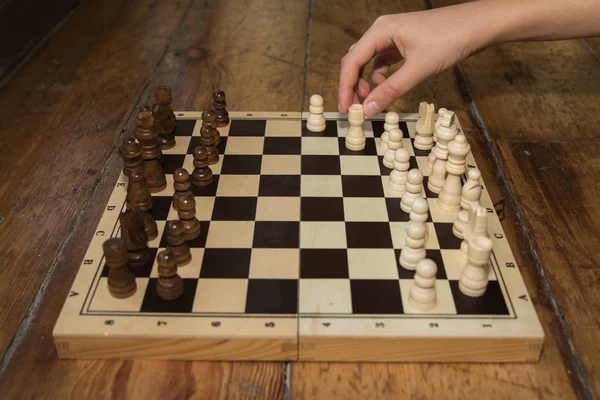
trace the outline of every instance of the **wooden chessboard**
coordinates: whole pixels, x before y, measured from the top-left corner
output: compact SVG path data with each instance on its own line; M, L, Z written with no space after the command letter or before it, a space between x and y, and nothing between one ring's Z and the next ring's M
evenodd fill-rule
M408 215L399 209L400 197L388 187L390 170L383 166L380 145L384 115L365 120L366 148L358 153L346 150L343 139L349 127L346 116L326 112L327 129L319 135L308 131L305 126L306 113L230 112L231 124L220 129L219 162L211 167L216 180L205 188L193 187L202 234L191 242L192 263L179 269L185 287L183 296L175 301L163 301L156 295L157 261L135 269L137 292L123 301L110 296L107 286L108 270L102 252L102 242L119 234L118 214L125 209L127 178L121 173L52 334L61 358L173 359L178 360L416 361L536 362L545 336L484 183L481 204L489 210L488 227L494 248L489 261L489 284L484 296L476 298L465 296L458 290L458 280L465 263L458 254L461 241L451 232L456 213L443 212L437 205L437 195L427 190L427 152L412 147L417 114L401 114L400 127L403 132L403 147L409 150L411 168L417 168L424 174L424 194L430 207L427 257L437 262L437 307L429 312L416 312L406 300L415 274L398 265ZM166 221L178 218L172 207L173 171L182 166L192 173L192 150L200 144L201 112L177 112L176 147L163 152L161 162L167 177L168 189L153 195L153 214L159 229L159 237L149 243L154 256L167 246L163 233ZM467 158L468 167L477 167L471 153Z

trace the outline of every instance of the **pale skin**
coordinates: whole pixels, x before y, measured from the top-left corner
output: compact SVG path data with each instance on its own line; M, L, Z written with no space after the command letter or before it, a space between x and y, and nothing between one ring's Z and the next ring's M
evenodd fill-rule
M380 16L342 59L340 75L338 107L340 113L347 113L349 106L355 103L362 103L367 118L379 113L422 81L459 63L470 56L491 46L503 43L521 41L545 41L600 36L600 0L480 0L451 6L418 12ZM373 71L368 82L363 75L363 67L373 59ZM391 66L403 60L403 65L393 74L389 75Z

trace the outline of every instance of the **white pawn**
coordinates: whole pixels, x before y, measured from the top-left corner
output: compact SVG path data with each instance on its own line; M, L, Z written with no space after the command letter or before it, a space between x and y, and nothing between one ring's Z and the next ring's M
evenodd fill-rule
M480 182L481 172L475 168L471 168L467 174L467 181L462 188L461 199L461 208L453 225L453 232L456 237L463 239L464 237L464 231L466 230L469 223L469 213L473 203L479 203L482 191Z
M409 161L410 157L409 151L403 148L400 148L395 151L394 159L393 170L390 174L389 181L389 185L391 189L398 192L402 196L405 192L408 173L410 165Z
M440 108L438 111L438 117L435 122L434 127L433 138L435 144L437 141L437 130L442 120L442 118L448 110L445 108ZM436 158L434 148L430 151L428 158L428 165L430 172L432 168Z
M474 236L469 239L468 261L466 266L463 270L459 279L459 290L465 295L473 297L481 297L485 292L489 283L488 274L488 261L490 257L493 245L491 239L483 236Z
M363 108L361 104L352 104L348 111L348 119L350 126L346 135L345 144L347 149L353 151L359 151L365 149L366 137L363 130L362 125L365 119Z
M464 234L465 238L461 243L459 255L465 260L467 260L469 243L470 238L476 236L489 237L488 228L488 213L486 208L482 207L477 203L474 203L471 207L469 218L469 224Z
M416 133L414 143L414 147L420 150L430 150L433 146L434 143L433 138L435 120L434 119L434 105L426 102L421 102L419 108L419 118L416 124Z
M425 312L435 308L437 303L436 284L437 264L431 259L424 259L419 261L416 267L416 272L414 276L414 283L409 292L409 304L416 310Z
M312 132L323 132L326 128L326 121L323 115L323 97L315 93L310 99L310 104L309 109L310 113L307 119L307 129Z
M448 160L445 166L447 175L438 197L438 206L442 211L451 212L456 212L460 211L461 205L461 193L462 189L461 176L466 172L466 157L470 151L470 147L464 134L457 134L454 139L449 142L447 147L448 151Z
M426 235L425 239L427 240L428 234L428 229L427 222L429 214L429 209L427 200L425 198L419 197L412 202L411 209L409 216L410 222L407 224L411 224L413 221L425 223Z
M402 197L400 204L401 210L406 213L410 213L413 201L418 198L422 198L423 184L423 175L417 168L409 170L407 177L406 191Z
M381 141L380 145L381 151L383 155L388 148L389 132L393 129L399 129L399 115L395 112L389 112L385 114L384 131L381 136Z
M400 253L399 262L402 267L408 270L415 270L419 261L423 260L426 256L425 244L426 240L426 226L424 223L416 221L411 221L411 223L407 224L405 238L405 244Z
M402 139L403 135L401 129L393 128L389 133L388 149L384 152L383 165L387 168L392 169L394 165L395 157L395 153L397 149L402 148Z

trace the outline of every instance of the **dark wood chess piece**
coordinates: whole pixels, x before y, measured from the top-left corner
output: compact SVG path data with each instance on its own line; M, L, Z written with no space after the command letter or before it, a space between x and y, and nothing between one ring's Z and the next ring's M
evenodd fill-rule
M168 248L171 252L178 267L183 267L191 262L191 252L189 246L186 242L185 233L185 228L183 222L178 220L173 221L168 221L166 227Z
M182 197L187 195L188 193L193 195L190 190L191 186L190 176L187 170L183 168L179 168L175 170L173 175L174 179L174 186L175 192L173 195L173 206L174 210L178 210L179 206L179 202Z
M149 211L152 207L152 199L151 194L145 183L141 172L136 170L131 173L127 187L126 204L129 210L139 209L143 211Z
M172 95L171 88L167 86L159 86L155 92L155 102L152 112L156 122L158 135L157 142L162 150L173 148L176 143L174 133L176 126L176 117L171 107L172 99Z
M221 127L226 126L229 122L229 117L228 113L226 109L226 96L223 90L218 90L213 93L213 106L215 110L216 116L216 126Z
M132 173L136 171L143 175L143 169L142 148L140 144L136 142L135 137L127 136L119 149L119 153L123 161L123 172L125 176L130 177Z
M156 126L152 114L148 111L141 111L138 115L136 119L135 137L142 144L142 154L144 170L144 180L148 189L152 193L158 193L166 188L166 178L161 166L160 161L162 154L157 142L157 136Z
M128 264L132 267L141 267L147 264L151 258L151 252L147 245L148 243L148 235L145 229L144 212L140 210L130 211L122 212L119 217L121 232L121 237L125 243L128 253Z
M135 294L137 287L135 277L131 269L128 265L128 252L124 241L120 238L111 238L103 243L103 249L106 262L110 269L108 277L108 286L110 294L114 297L120 299L127 298Z
M178 214L179 218L183 223L185 231L185 239L188 241L194 240L200 234L201 228L200 224L196 216L196 207L195 198L192 192L187 192L188 194L184 196L180 199L179 206Z
M168 250L164 250L159 253L157 257L158 269L158 275L159 275L156 286L157 293L160 298L168 301L178 299L183 293L183 280L177 273L177 266L173 254Z
M214 143L217 148L220 143L220 132L216 128L216 116L215 111L211 106L207 106L202 114L202 127L209 125L214 129L212 130L214 137Z
M214 132L212 131L216 128L206 125L201 127L200 133L201 137L201 145L206 148L207 152L208 160L208 164L211 165L216 164L219 160L219 155L218 150L214 143Z
M207 186L213 183L213 174L208 164L208 153L206 149L202 146L198 146L194 149L193 156L194 160L193 163L195 168L191 176L191 182L196 186L200 187Z

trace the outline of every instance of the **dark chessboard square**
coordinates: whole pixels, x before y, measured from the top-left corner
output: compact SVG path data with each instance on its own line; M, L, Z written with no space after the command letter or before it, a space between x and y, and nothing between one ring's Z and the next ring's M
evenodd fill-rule
M342 182L343 196L346 197L384 197L384 194L382 180L380 176L344 175L342 178Z
M461 244L462 240L455 236L452 230L453 228L453 223L448 223L434 222L435 232L437 236L440 249L460 249Z
M340 157L336 155L301 155L301 173L304 175L341 175Z
M152 196L152 207L151 214L155 221L162 221L167 219L171 206L172 200L172 196Z
M392 248L393 245L390 226L389 222L345 222L348 248Z
M193 154L195 148L199 146L202 146L201 141L201 137L197 136L193 136L190 140L190 142L187 150L187 154Z
M378 156L378 161L380 170L380 174L383 176L389 176L391 173L393 169L387 168L388 167L384 166L383 161L384 156L383 155L379 155L381 156ZM409 162L410 164L410 159Z
M411 141L415 156L427 157L430 153L432 149L428 150L423 150L417 149L414 145L414 139L411 139Z
M338 137L337 126L337 120L326 120L326 127L324 131L320 132L313 132L308 130L306 126L306 120L302 120L302 136L321 137Z
M183 167L184 162L185 158L185 154L162 154L160 161L162 169L165 174L173 174L176 169Z
M403 311L399 280L374 280L351 280L350 284L351 288L352 306L353 314L402 314Z
M423 179L423 187L427 198L438 198L438 194L431 191L428 187L428 176L424 176Z
M377 156L377 151L376 146L374 138L366 138L365 147L363 150L355 151L350 150L346 148L345 141L345 137L338 137L338 143L339 151L340 155L363 155Z
M300 278L311 279L322 279L320 278L340 279L349 278L347 249L301 249L300 258Z
M265 136L266 126L266 120L231 120L230 127L229 136Z
M228 174L260 174L262 163L262 155L225 155L222 162L221 175Z
M372 120L371 123L373 131L374 137L379 139L384 131L384 127L385 121L383 120Z
M136 267L130 267L136 277L145 278L150 277L154 263L158 250L157 248L149 248L150 255L148 261L145 265ZM105 262L102 272L101 277L108 277L110 271L110 267Z
M301 155L301 137L265 137L263 154L276 155Z
M498 281L489 281L487 289L483 296L477 297L471 297L462 293L459 288L459 281L449 281L451 290L458 315L467 315L471 314L484 315L510 315L506 303Z
M300 175L261 175L259 186L259 196L292 196L296 197L300 196Z
M192 312L194 298L196 293L197 279L183 279L183 285L184 287L182 296L175 300L164 300L159 297L156 290L157 278L150 278L148 284L141 307L141 313L188 313Z
M301 221L344 221L345 216L344 209L343 198L339 197L301 197Z
M218 220L225 221L223 220L238 221L252 221L255 219L257 206L257 197L216 197L213 209L212 220Z
M227 142L227 136L220 136L218 147L218 153L221 155L225 153L226 146Z
M407 123L406 121L400 121L399 123L399 127L400 129L403 133L403 138L406 139L410 139L410 136L408 128Z
M251 249L216 249L210 248L205 250L200 273L200 278L232 278L247 279L249 275L251 253Z
M446 280L447 276L440 249L426 249L426 258L433 260L436 264L437 268L436 278L442 280ZM399 248L395 250L396 261L399 277L401 279L414 279L415 271L408 270L402 267L399 262L399 259L401 251Z
M299 221L256 221L254 231L253 248L299 248Z
M196 124L197 120L193 119L191 120L177 120L176 122L176 126L174 131L174 135L177 136L192 136L194 128ZM201 123L201 121L200 121L197 123Z
M248 284L245 312L251 314L296 314L298 301L298 284L296 279L249 279Z
M186 242L190 248L201 248L205 247L206 242L209 228L210 224L210 221L199 221L201 229L200 230L200 234L194 239ZM168 246L167 237L167 232L164 228L161 238L159 246L161 248L165 248Z
M218 185L219 177L218 175L213 175L213 181L210 185L204 186L196 186L192 184L190 189L194 194L196 196L208 197L212 197L216 195ZM193 170L189 171L190 176L193 172Z
M388 213L389 221L394 222L408 222L410 219L410 215L401 210L400 206L401 198L385 198ZM432 222L431 213L428 212L428 217L427 222Z

